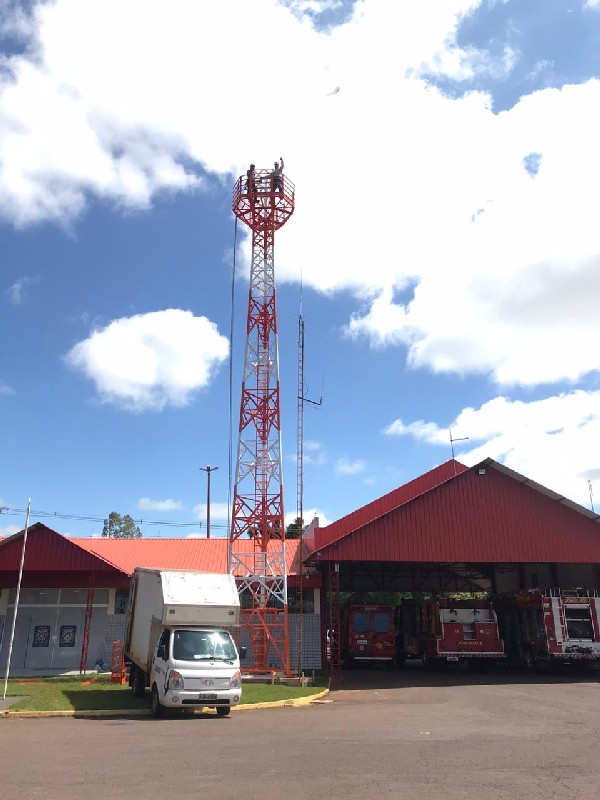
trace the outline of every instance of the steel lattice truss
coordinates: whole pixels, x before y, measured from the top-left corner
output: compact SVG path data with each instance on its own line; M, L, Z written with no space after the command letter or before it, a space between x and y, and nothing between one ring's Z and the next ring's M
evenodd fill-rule
M280 423L280 398L275 277L274 270L274 233L294 212L294 186L284 177L277 192L270 172L260 170L256 172L256 186L253 190L242 177L238 180L234 189L233 212L252 229L252 252L245 351L230 546L229 569L237 578L242 604L242 622L251 643L253 669L260 671L273 666L280 666L289 673L289 645L287 625L287 588Z

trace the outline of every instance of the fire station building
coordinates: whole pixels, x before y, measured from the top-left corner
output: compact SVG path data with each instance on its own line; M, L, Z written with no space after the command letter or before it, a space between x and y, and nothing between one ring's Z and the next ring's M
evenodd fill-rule
M600 516L490 459L468 468L453 459L323 528L315 518L306 530L302 542L291 539L286 544L290 650L292 667L297 668L299 641L302 645L302 669L320 669L324 662L326 630L337 625L340 593L377 591L442 593L483 590L495 593L532 588L573 588L600 589ZM169 569L191 569L223 573L228 568L227 539L135 539L67 538L38 522L29 528L11 664L11 675L54 674L109 665L113 641L123 639L130 577L136 566ZM20 532L0 542L0 674L6 667L24 533ZM302 565L302 595L298 592Z

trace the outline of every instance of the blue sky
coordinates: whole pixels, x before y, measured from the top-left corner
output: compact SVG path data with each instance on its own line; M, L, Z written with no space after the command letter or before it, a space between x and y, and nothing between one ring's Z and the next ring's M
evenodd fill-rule
M237 229L236 280L231 282L236 229L230 207L233 182L253 162L267 168L282 154L287 175L296 185L296 213L275 238L286 517L295 517L297 328L302 284L307 398L324 402L305 409L305 517L331 521L450 458L449 428L458 458L468 465L490 456L589 507L590 483L600 502L600 322L600 193L600 1L409 0L399 3L298 0L223 0L219 3L58 0L46 3L0 1L0 508L0 536L21 528L28 496L34 510L58 513L41 519L65 534L98 534L101 519L114 510L139 518L144 535L186 536L204 532L206 477L199 467L218 466L211 479L213 535L226 535L230 404L229 336L233 309L232 389L233 429L237 428L246 309L249 239Z

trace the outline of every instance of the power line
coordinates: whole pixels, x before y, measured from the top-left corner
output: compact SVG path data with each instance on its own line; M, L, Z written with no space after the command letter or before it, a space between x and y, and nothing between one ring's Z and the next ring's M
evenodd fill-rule
M85 521L104 523L106 518L92 515L80 515L56 512L51 512L40 510L31 510L29 516L39 518L53 518L70 520ZM167 527L184 528L191 527L202 528L202 522L180 522L159 520L134 519L133 521L138 525L159 525ZM17 516L26 513L26 509L22 509L6 506L0 507L0 514L8 516ZM223 524L217 524L211 523L211 526L217 528L228 528Z

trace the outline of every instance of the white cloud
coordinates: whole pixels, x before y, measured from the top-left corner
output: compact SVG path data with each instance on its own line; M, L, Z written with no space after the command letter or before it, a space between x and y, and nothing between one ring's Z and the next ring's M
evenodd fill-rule
M23 303L27 296L27 287L33 285L39 281L39 277L37 276L30 277L25 276L17 280L17 281L3 293L8 297L9 302L14 305L19 305Z
M94 380L100 401L113 403L129 410L138 411L150 409L159 410L168 405L181 406L188 404L196 391L207 386L218 368L228 357L228 340L218 332L216 325L204 317L196 317L189 311L169 309L115 320L104 328L93 332L87 339L75 345L65 357L68 364Z
M461 17L481 4L478 0L407 0L401 3L360 2L347 22L325 33L315 30L303 12L321 7L302 0L289 9L273 0L226 0L209 4L183 0L164 13L164 6L135 0L61 0L35 8L34 37L26 53L7 57L0 90L0 212L19 226L41 219L70 220L82 211L89 193L133 208L146 208L159 190L208 189L211 175L228 186L250 161L267 166L281 153L299 194L294 217L278 236L278 279L297 280L302 262L304 283L325 292L351 289L363 304L348 324L349 335L367 337L373 345L406 347L410 364L437 372L486 374L502 385L573 381L600 368L600 320L593 307L600 271L600 148L600 80L526 94L512 109L495 114L489 96L475 91L456 99L444 95L423 78L428 68L462 81L482 72L508 76L518 55L508 48L496 62L484 51L460 49L455 36ZM238 121L256 118L255 93L240 86L239 70L250 41L258 62L278 41L286 52L286 69L269 73L269 94L276 99L277 125L248 125L240 139ZM529 153L541 154L541 167L533 179L522 161Z
M455 437L468 437L468 441L455 445L458 460L470 466L490 457L583 505L589 505L588 480L600 482L600 456L598 452L600 437L600 391L583 391L579 390L530 402L515 401L499 396L477 408L466 408L449 425ZM393 435L408 435L427 444L449 446L448 429L439 428L435 423L419 420L408 425L397 419L384 432Z
M2 395L7 396L11 396L15 394L15 390L10 386L1 380L0 381L0 396Z
M223 521L227 521L228 517L228 504L221 502L212 502L211 500L210 509L211 522L215 520ZM206 519L206 514L207 506L205 502L194 506L194 513L197 519L204 522Z
M8 537L13 535L23 529L23 526L13 525L9 525L0 527L0 537Z
M354 475L364 471L366 468L366 462L362 459L351 460L346 457L341 457L336 461L335 470L338 474L347 475Z
M142 497L137 502L137 507L141 510L148 510L165 511L180 510L184 508L182 502L173 499L155 500L148 497Z

